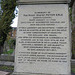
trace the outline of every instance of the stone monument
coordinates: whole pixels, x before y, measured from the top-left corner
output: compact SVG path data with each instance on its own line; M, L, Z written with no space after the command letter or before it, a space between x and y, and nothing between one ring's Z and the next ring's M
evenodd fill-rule
M13 75L71 75L70 59L71 57L70 53L71 49L70 42L71 44L70 32L69 15L68 6L69 0L18 0L19 8L19 17L18 21L17 38L16 42L15 59L15 66Z

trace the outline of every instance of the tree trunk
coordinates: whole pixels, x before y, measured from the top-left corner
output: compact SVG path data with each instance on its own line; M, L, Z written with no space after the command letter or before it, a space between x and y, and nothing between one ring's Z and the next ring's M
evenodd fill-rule
M73 26L72 24L72 29L75 29L75 0L72 8L72 20Z
M75 58L75 0L72 8L72 24L73 22L72 27L72 58Z
M0 46L0 56L3 52L3 46Z

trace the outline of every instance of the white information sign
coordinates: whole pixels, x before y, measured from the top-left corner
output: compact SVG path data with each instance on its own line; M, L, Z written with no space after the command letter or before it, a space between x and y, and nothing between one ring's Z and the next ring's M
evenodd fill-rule
M50 4L46 5L42 4L44 5L20 5L19 8L19 18L18 22L17 37L17 41L15 55L15 72L29 73L44 74L61 75L70 75L70 43L70 31L69 20L68 9L68 5L66 4Z

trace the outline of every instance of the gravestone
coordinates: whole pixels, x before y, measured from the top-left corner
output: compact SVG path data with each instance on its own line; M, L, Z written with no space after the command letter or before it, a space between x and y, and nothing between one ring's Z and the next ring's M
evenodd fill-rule
M13 75L49 75L71 75L71 71L70 62L71 54L70 56L71 47L70 43L71 43L70 33L69 16L68 6L69 0L20 0L18 1L19 7L19 17L18 21L17 36L16 46L15 55L15 66Z

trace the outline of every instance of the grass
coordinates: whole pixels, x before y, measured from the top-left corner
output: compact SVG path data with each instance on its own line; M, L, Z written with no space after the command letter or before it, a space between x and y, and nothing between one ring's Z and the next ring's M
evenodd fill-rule
M12 54L14 50L15 49L10 49L9 51L2 53L5 54Z
M0 70L5 71L6 70L13 71L14 69L14 67L12 66L0 66Z
M75 73L75 68L72 68L72 72Z

